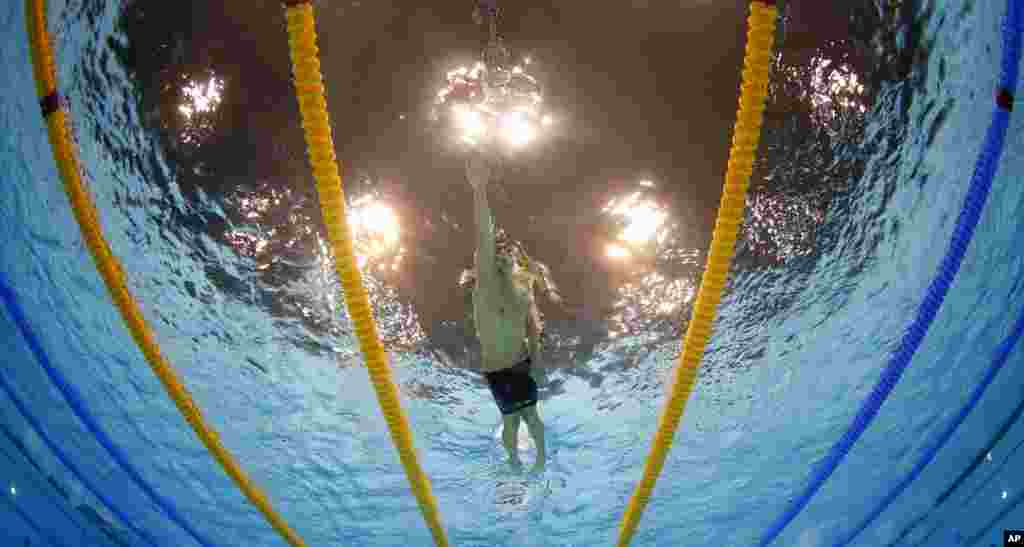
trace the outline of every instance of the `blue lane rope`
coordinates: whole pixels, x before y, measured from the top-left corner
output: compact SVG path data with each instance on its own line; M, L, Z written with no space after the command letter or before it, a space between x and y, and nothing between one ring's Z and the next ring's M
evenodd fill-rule
M58 389L74 412L120 467L132 480L170 519L181 527L199 543L205 547L212 547L212 543L205 539L184 520L172 502L161 496L143 479L138 471L130 464L126 455L109 437L101 428L87 407L82 397L73 386L69 384L57 369L53 367L38 338L30 326L14 292L11 288L5 275L0 271L0 296L4 301L10 314L36 359L45 370L51 381ZM16 396L5 380L1 380L8 394L17 401ZM18 407L27 418L29 414L22 404ZM37 432L42 433L41 427L36 427Z
M950 243L937 274L929 286L915 318L908 328L878 382L862 405L853 422L841 439L834 444L824 459L818 464L805 490L790 503L782 515L770 525L759 541L759 547L768 546L802 510L835 470L872 421L900 378L923 339L945 297L962 261L975 229L995 175L1003 148L1013 102L1012 92L1017 86L1021 42L1020 1L1009 0L1006 18L1003 27L1003 52L1000 78L993 115Z
M927 448L908 474L898 482L867 517L843 539L834 543L832 547L843 547L852 541L865 529L918 477L921 472L933 459L939 450L943 447L974 408L1005 363L1024 331L1024 313L1021 313L1011 332L998 346L993 359L982 381L973 391L969 399L938 437L934 443Z

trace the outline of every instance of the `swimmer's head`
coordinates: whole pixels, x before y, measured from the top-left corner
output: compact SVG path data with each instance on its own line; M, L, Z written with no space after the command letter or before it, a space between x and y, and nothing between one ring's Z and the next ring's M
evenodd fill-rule
M498 268L503 274L513 273L517 270L516 266L523 270L527 269L529 264L529 260L528 256L522 248L521 244L512 240L502 229L498 229L495 235L495 249Z
M557 304L561 304L562 300L557 286L552 278L549 268L543 263L530 257L526 252L522 244L511 239L503 229L497 229L495 235L495 248L496 260L499 274L515 282L530 282L531 286L539 288L548 299ZM459 281L461 287L472 290L476 282L476 269L468 269L463 271Z

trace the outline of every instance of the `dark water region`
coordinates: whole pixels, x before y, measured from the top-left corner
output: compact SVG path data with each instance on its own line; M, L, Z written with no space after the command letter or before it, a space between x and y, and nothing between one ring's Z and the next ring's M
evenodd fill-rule
M697 2L685 7L646 3L632 9L582 1L526 2L503 4L502 33L516 54L532 58L531 69L544 86L545 102L558 119L548 140L510 160L491 200L497 222L551 268L569 304L563 309L541 302L548 324L548 363L598 386L608 371L583 367L595 348L613 338L646 333L645 346L680 338L697 289L717 211L735 119L747 24L748 2ZM332 268L291 84L284 16L278 3L129 2L120 21L128 41L114 48L132 78L146 131L156 135L172 170L168 177L154 171L148 182L167 190L179 187L187 205L180 208L170 197L139 207L162 207L167 229L190 242L211 283L239 306L258 306L293 326L289 340L315 354L331 353L331 338L345 330L344 309ZM471 19L472 3L448 2L424 7L410 2L356 2L316 4L320 52L335 143L357 236L357 251L388 349L421 352L456 367L475 368L475 342L465 322L467 295L457 284L461 270L471 265L474 239L471 199L460 153L428 114L446 70L475 61L485 37ZM837 245L843 231L873 232L845 222L871 149L897 143L901 117L865 141L866 118L879 100L894 113L906 112L921 54L913 2L786 3L762 136L729 291L776 285L744 301L753 325L785 310L800 288L792 283ZM186 279L183 289L203 302L211 298ZM644 355L642 348L613 367L629 367ZM274 364L239 358L240 365L264 370ZM756 347L735 366L751 366L757 359ZM863 241L860 265L870 259L871 241Z
M128 533L87 503L75 503L66 485L58 478L46 471L32 455L25 442L19 435L11 431L6 425L0 424L0 433L2 437L0 444L0 460L11 469L24 469L29 472L22 473L22 477L29 480L18 487L10 486L12 498L18 495L18 490L33 490L46 497L50 506L61 509L72 523L76 521L68 512L72 511L77 514L77 521L90 524L92 529L99 531L113 546L126 547L132 544L126 539ZM35 543L31 538L23 538L18 546L47 545L50 543ZM32 469L24 467L26 462ZM43 526L47 526L46 522L39 522Z

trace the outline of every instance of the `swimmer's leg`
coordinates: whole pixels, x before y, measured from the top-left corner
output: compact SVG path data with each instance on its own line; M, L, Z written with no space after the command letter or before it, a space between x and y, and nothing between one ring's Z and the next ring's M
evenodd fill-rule
M517 466L521 465L518 454L517 444L520 421L520 413L516 412L511 414L503 414L503 423L502 436L504 446L509 455L509 461L512 465Z
M536 461L532 469L535 472L543 471L545 465L546 457L544 428L537 411L537 405L535 404L521 410L520 412L527 424L530 434L533 438L536 446L537 452Z

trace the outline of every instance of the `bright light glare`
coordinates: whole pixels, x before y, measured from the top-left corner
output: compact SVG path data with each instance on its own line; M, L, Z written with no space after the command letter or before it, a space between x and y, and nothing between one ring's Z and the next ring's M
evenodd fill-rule
M401 231L400 220L394 210L383 202L379 202L374 195L366 195L354 201L349 217L354 235L354 247L357 264L361 270L371 264L376 264L376 272L397 271L405 253L405 248L399 245Z
M393 210L384 204L375 202L357 210L352 223L357 231L363 233L383 241L377 245L392 246L398 242L400 230L398 219Z
M481 113L475 110L471 110L462 105L455 105L453 109L459 124L468 137L482 136L486 131L486 126L482 118Z
M615 258L626 258L630 256L630 254L627 249L618 245L611 244L607 246L606 252L608 257Z
M182 89L186 103L179 106L179 110L187 119L198 113L204 113L213 111L218 107L222 99L222 93L224 85L224 81L215 77L211 77L205 86L201 83L191 80Z
M630 220L630 224L619 237L625 241L637 243L649 240L654 236L667 215L647 204L642 204L628 210L625 215Z
M509 142L515 146L521 146L526 144L532 140L534 136L534 131L528 122L524 113L517 111L504 113L501 118L501 130L503 135Z
M506 68L499 66L489 69L481 62L477 62L472 68L461 66L447 72L447 84L437 92L436 105L445 109L451 116L446 118L456 132L455 137L470 145L474 145L494 139L514 148L521 147L538 140L543 134L543 129L553 123L552 118L540 111L543 99L539 85L535 77L527 72L528 61ZM435 110L432 115L434 120L442 119L439 111Z
M623 217L628 221L628 225L618 238L631 243L641 243L653 239L657 234L658 230L667 218L667 213L658 208L654 203L640 202L641 192L637 192L618 202L614 200L604 208L604 212Z
M17 495L17 491L15 487L15 486L12 485L10 488L11 495L13 496Z
M855 108L861 112L865 112L867 108L863 101L865 88L858 75L846 64L835 65L831 59L816 56L814 60L815 66L812 78L812 85L811 102L815 108L833 105L833 102L844 108Z

